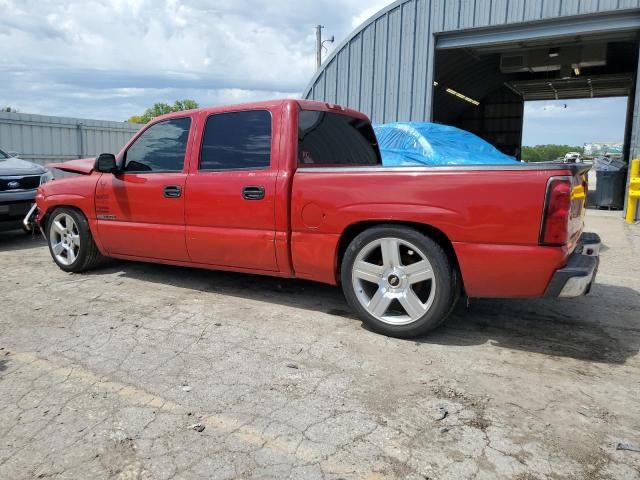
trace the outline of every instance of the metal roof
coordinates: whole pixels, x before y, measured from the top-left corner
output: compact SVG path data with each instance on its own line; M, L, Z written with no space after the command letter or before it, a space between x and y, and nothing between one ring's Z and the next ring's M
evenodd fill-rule
M431 120L432 103L436 42L447 35L456 37L459 42L462 35L474 33L493 34L500 29L526 33L545 28L545 35L550 35L547 23L556 24L565 17L569 24L599 25L601 29L606 29L612 14L616 14L623 19L640 17L640 0L398 0L373 16L356 29L328 58L304 91L304 98L340 104L365 112L377 123L399 120ZM486 79L478 75L473 81L481 82Z

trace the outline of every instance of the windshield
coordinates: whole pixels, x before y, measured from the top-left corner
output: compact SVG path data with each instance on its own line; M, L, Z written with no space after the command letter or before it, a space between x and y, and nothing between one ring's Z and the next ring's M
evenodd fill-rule
M8 153L7 155L4 151L0 150L0 159L4 159L9 158Z

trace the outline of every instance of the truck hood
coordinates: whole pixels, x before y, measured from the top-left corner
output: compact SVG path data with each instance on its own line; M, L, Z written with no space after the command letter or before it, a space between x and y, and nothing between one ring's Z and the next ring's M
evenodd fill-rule
M67 161L66 162L56 163L47 164L47 167L69 172L87 175L91 174L93 172L95 161L95 157L91 158L87 158Z
M46 171L43 167L34 163L13 157L12 158L0 159L0 175L12 176L17 175L41 175Z

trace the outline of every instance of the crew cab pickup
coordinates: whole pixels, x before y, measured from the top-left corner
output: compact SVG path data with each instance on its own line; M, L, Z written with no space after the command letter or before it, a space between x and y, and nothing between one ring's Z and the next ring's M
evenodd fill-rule
M368 117L356 111L324 103L292 99L179 112L156 118L135 135L119 154L102 154L96 159L73 160L51 166L81 174L47 183L37 190L37 210L26 221L37 223L45 234L53 260L64 271L81 272L94 267L105 257L305 279L341 286L349 304L370 328L390 336L413 337L435 328L445 319L462 293L469 297L509 297L576 296L588 293L598 267L599 237L583 233L587 167L570 164L533 164L383 168L375 136Z

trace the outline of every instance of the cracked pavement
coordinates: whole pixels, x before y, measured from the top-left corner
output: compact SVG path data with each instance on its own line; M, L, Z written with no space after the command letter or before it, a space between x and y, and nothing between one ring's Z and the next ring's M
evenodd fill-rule
M602 236L604 243L598 281L590 296L572 300L476 300L465 313L461 308L441 329L416 341L391 339L366 331L350 312L338 288L307 282L116 261L90 274L66 274L54 266L43 240L16 232L0 233L0 431L0 479L58 478L175 479L179 478L410 479L640 479L640 452L616 449L617 443L640 444L640 226L627 227L617 218L589 211L587 225ZM206 427L201 433L190 427L198 423Z

